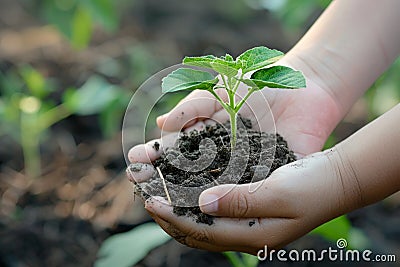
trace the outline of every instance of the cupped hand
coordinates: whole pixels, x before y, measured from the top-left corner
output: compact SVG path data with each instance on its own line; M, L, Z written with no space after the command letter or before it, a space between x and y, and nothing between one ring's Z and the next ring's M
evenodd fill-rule
M191 218L183 216L179 217L172 212L172 207L164 200L156 197L148 199L144 204L147 210L158 224L169 234L180 242L191 247L215 251L240 251L255 254L266 245L269 249L278 249L305 234L317 226L352 209L357 202L355 195L343 189L357 188L356 181L349 176L340 176L340 172L337 172L337 163L342 161L336 149L324 152L320 152L279 168L268 179L257 183L262 183L256 192L249 193L249 185L223 185L211 188L203 192L200 197L200 206L203 212L216 216L212 225L198 224Z
M332 188L337 181L327 181L318 175L326 162L321 155L294 163L276 170L255 193L250 194L246 185L223 185L209 189L220 193L211 195L217 196L234 188L229 194L219 200L217 211L211 212L205 208L217 202L207 196L206 191L201 195L200 203L204 212L218 216L212 226L196 224L188 217L177 217L172 212L172 207L151 197L144 206L164 230L181 242L191 246L212 250L236 250L252 253L264 245L279 247L306 233L330 217L331 203L339 197L334 195L329 198L328 194L334 194ZM290 148L300 158L320 150L329 135L341 118L340 106L331 94L310 76L305 73L308 88L291 90L287 89L264 89L253 94L239 112L244 117L254 117L255 112L259 121L253 124L263 131L275 130L286 139ZM214 121L223 122L230 118L209 92L196 90L180 102L173 110L157 119L158 126L163 130L170 132L178 132L183 129L189 131L194 128L199 129ZM155 171L151 163L160 156L165 148L171 145L175 139L175 135L168 135L161 139L133 147L127 156L132 163L144 163L140 171L128 174L135 182L142 182L148 179ZM238 100L244 95L247 89L243 87L238 89ZM154 149L154 142L158 142L162 145L158 151ZM227 98L223 91L216 90L223 100ZM265 99L269 102L270 110L265 103ZM312 158L322 158L317 161Z
M257 121L252 123L260 130L267 131L275 131L284 137L287 141L289 146L299 158L314 152L320 151L329 135L341 119L342 113L340 105L327 87L311 74L304 73L306 78L307 88L297 89L264 89L253 94L239 112L241 116L253 118L256 113ZM206 123L213 121L224 122L228 120L229 116L216 99L208 91L195 90L185 98L173 109L168 113L161 116L157 119L157 126L164 131L177 132L183 129L201 128ZM133 162L147 162L155 160L160 153L156 153L147 145L140 145L133 148L129 153L129 159ZM247 87L242 86L237 93L237 99L241 99L247 91ZM223 100L228 101L224 89L217 89L217 93ZM277 65L291 65L284 62L278 62Z

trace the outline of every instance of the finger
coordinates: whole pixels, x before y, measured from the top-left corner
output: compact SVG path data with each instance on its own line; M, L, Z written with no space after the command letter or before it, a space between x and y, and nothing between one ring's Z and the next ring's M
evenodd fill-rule
M128 158L130 162L134 163L138 162L145 163L150 163L159 158L166 148L174 145L180 133L170 133L164 135L159 139L155 139L145 144L141 144L134 147L129 150L128 154Z
M221 109L213 114L211 118L214 121L220 124L223 124L229 120L229 116L225 109Z
M150 164L140 163L133 163L128 166L128 167L126 171L128 176L128 179L132 182L140 183L145 181L151 178L153 175L155 171L154 167Z
M197 122L193 125L189 127L185 128L184 132L187 133L191 132L191 131L195 130L199 131L204 130L207 125L214 125L217 123L214 120L210 119L205 119L207 120Z
M222 108L216 99L209 92L202 90L195 90L185 98L173 109L168 113L161 116L157 118L157 124L159 128L168 131L180 131L181 129L192 125L202 118L210 118L214 113ZM224 93L219 90L215 91L222 97L220 98L225 98Z
M227 251L231 251L232 249L231 247L214 245L214 244L196 239L182 232L176 228L170 223L164 220L159 217L154 213L148 211L150 215L154 220L163 230L177 241L180 243L193 248L202 249L210 251L218 252Z
M165 231L182 243L189 246L204 249L216 251L240 251L255 254L266 245L270 248L281 247L308 231L302 232L297 229L303 229L298 226L298 221L294 219L270 218L259 219L215 218L214 223L212 226L196 223L192 218L183 216L179 217L172 213L172 207L164 202L152 206L146 204L146 208L152 216L161 226Z
M168 225L166 224L163 229L173 235L175 230L184 235L189 236L195 240L191 240L192 244L201 245L194 241L212 244L216 246L228 248L229 250L252 251L259 247L259 243L254 246L256 240L260 240L260 233L266 229L261 229L261 227L265 227L254 219L220 218L215 218L214 224L210 226L202 223L198 223L192 218L185 216L178 216L173 213L172 207L163 201L162 202L156 201L153 197L145 202L145 208L156 217L168 223ZM169 224L173 226L174 230L170 229ZM253 223L255 225L248 226ZM265 241L261 239L262 243Z
M285 192L276 186L276 182L269 182L269 179L252 184L250 189L250 184L234 185L230 184L217 186L204 191L199 198L199 204L202 212L212 215L217 216L236 218L269 217L290 218L296 216L295 207L290 201L290 199L286 196ZM255 187L257 190L253 191Z

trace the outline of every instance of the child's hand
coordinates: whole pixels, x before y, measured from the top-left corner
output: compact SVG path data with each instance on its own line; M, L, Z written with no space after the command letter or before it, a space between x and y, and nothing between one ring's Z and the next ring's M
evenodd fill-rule
M289 146L297 155L301 157L317 151L320 151L327 138L341 118L342 114L340 110L340 105L323 83L316 77L310 74L304 73L307 80L307 88L290 90L274 89L267 89L254 93L246 102L239 113L246 118L254 118L254 112L258 121L252 121L253 125L259 130L267 132L272 132L275 130L287 140ZM180 102L173 110L157 119L157 123L159 128L166 131L173 132L179 131L183 128L187 128L197 123L209 118L223 123L229 119L229 116L216 100L209 92L196 90ZM243 86L237 91L239 99L247 93L247 87ZM216 92L226 101L227 97L224 89ZM288 65L283 62L278 62L277 65ZM267 101L271 109L270 111L267 105Z
M253 121L253 125L258 126L263 131L270 132L275 130L287 140L289 146L299 158L314 152L320 151L328 136L343 116L341 106L332 95L331 89L326 86L316 74L304 72L307 82L307 88L291 90L273 89L265 89L253 94L242 108L240 114L244 117L254 118L253 112L257 114L258 122ZM171 132L179 132L182 128L188 131L194 128L201 129L205 124L210 123L214 120L221 122L227 121L230 117L209 92L196 90L180 102L173 110L157 119L157 123L160 129ZM130 162L150 163L158 158L163 153L163 148L172 145L175 139L172 135L159 140L155 140L133 147L128 154ZM141 172L130 174L138 183L151 177L154 170L153 165L144 165ZM243 96L246 92L247 88L239 88L238 95ZM153 147L155 141L161 144L160 148L157 152ZM224 91L216 91L225 100ZM278 62L277 64L292 66L284 62ZM269 103L271 110L266 106L265 100Z
M337 170L340 155L335 149L325 152L321 152L277 169L267 180L259 182L260 186L254 193L249 193L249 185L222 185L204 191L200 197L200 204L203 212L216 216L213 225L198 224L193 219L183 216L177 217L172 211L172 207L167 204L165 200L151 198L146 201L145 207L157 223L168 233L182 243L192 247L215 251L240 251L255 254L266 245L272 249L281 247L305 234L317 226L360 205L357 193L356 180L350 175L341 175Z

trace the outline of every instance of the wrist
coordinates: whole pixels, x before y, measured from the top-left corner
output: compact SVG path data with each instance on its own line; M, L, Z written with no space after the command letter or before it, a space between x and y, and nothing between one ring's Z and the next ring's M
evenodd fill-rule
M302 71L307 80L312 82L321 90L325 91L331 98L337 107L340 114L340 120L345 116L356 99L353 101L345 101L340 93L341 92L350 88L341 77L340 73L334 71L339 66L345 65L340 56L326 48L319 47L318 49L308 48L310 49L297 49L295 48L288 52L285 56L278 64L283 64L298 70Z
M365 206L365 201L358 176L354 169L354 167L340 143L334 147L323 152L325 154L327 161L327 173L332 179L332 186L329 191L334 194L332 203L333 208L331 209L332 213L328 215L333 218L342 215L359 208Z

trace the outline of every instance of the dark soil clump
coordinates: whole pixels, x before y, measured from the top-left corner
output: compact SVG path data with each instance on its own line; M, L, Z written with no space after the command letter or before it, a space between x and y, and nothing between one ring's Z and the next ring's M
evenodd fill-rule
M174 147L168 148L162 156L154 162L154 166L159 169L167 185L167 189L174 207L173 212L180 216L184 215L193 217L198 223L213 224L213 216L202 213L199 207L195 205L201 192L208 188L219 184L236 183L242 184L262 180L269 176L272 171L296 159L292 151L288 149L287 142L278 134L272 134L251 130L251 121L242 119L243 124L238 129L238 137L235 149L231 153L229 122L223 125L219 124L208 126L202 131L193 131L180 137ZM147 199L150 195L166 197L164 186L157 171L148 182L137 185L136 191L142 198Z

